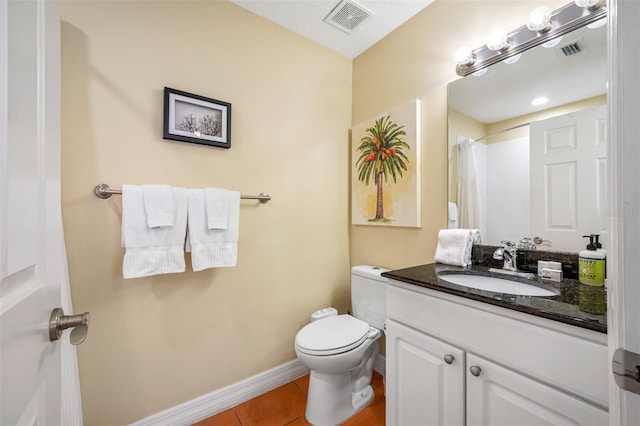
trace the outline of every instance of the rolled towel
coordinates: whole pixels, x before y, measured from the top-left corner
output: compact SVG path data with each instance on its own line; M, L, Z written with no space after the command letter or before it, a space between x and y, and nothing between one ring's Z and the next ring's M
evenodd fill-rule
M471 254L473 243L473 239L476 234L469 229L444 229L439 231L438 238L438 242L434 259L436 262L445 264L465 267L471 265Z
M147 224L149 228L168 227L173 226L175 221L175 202L172 187L167 185L146 184L142 186L143 199L147 218Z

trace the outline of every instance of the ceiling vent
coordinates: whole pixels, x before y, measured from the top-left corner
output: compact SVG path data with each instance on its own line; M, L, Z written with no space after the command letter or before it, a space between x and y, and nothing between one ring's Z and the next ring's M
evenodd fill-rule
M325 22L342 31L349 34L367 18L373 14L361 5L352 0L344 0L339 3L334 8L324 20Z

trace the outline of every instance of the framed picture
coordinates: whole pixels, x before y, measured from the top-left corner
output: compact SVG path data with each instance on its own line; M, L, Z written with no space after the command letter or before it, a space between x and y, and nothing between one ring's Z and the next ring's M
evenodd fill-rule
M352 225L363 225L403 227L421 227L421 181L420 177L421 107L420 100L415 100L352 127L352 209Z
M231 104L226 102L164 87L164 121L163 138L167 139L226 148L231 148Z

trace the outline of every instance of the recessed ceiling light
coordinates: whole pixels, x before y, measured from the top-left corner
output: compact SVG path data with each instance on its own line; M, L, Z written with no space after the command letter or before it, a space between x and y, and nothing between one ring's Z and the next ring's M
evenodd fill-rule
M550 100L546 97L542 96L541 97L535 98L535 99L531 101L531 105L538 106L536 105L541 105L546 103Z

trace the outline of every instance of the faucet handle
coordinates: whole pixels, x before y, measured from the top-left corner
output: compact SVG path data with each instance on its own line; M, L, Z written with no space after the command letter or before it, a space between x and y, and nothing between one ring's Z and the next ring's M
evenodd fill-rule
M503 240L503 241L499 242L504 245L505 248L511 248L515 246L515 243L511 241Z

